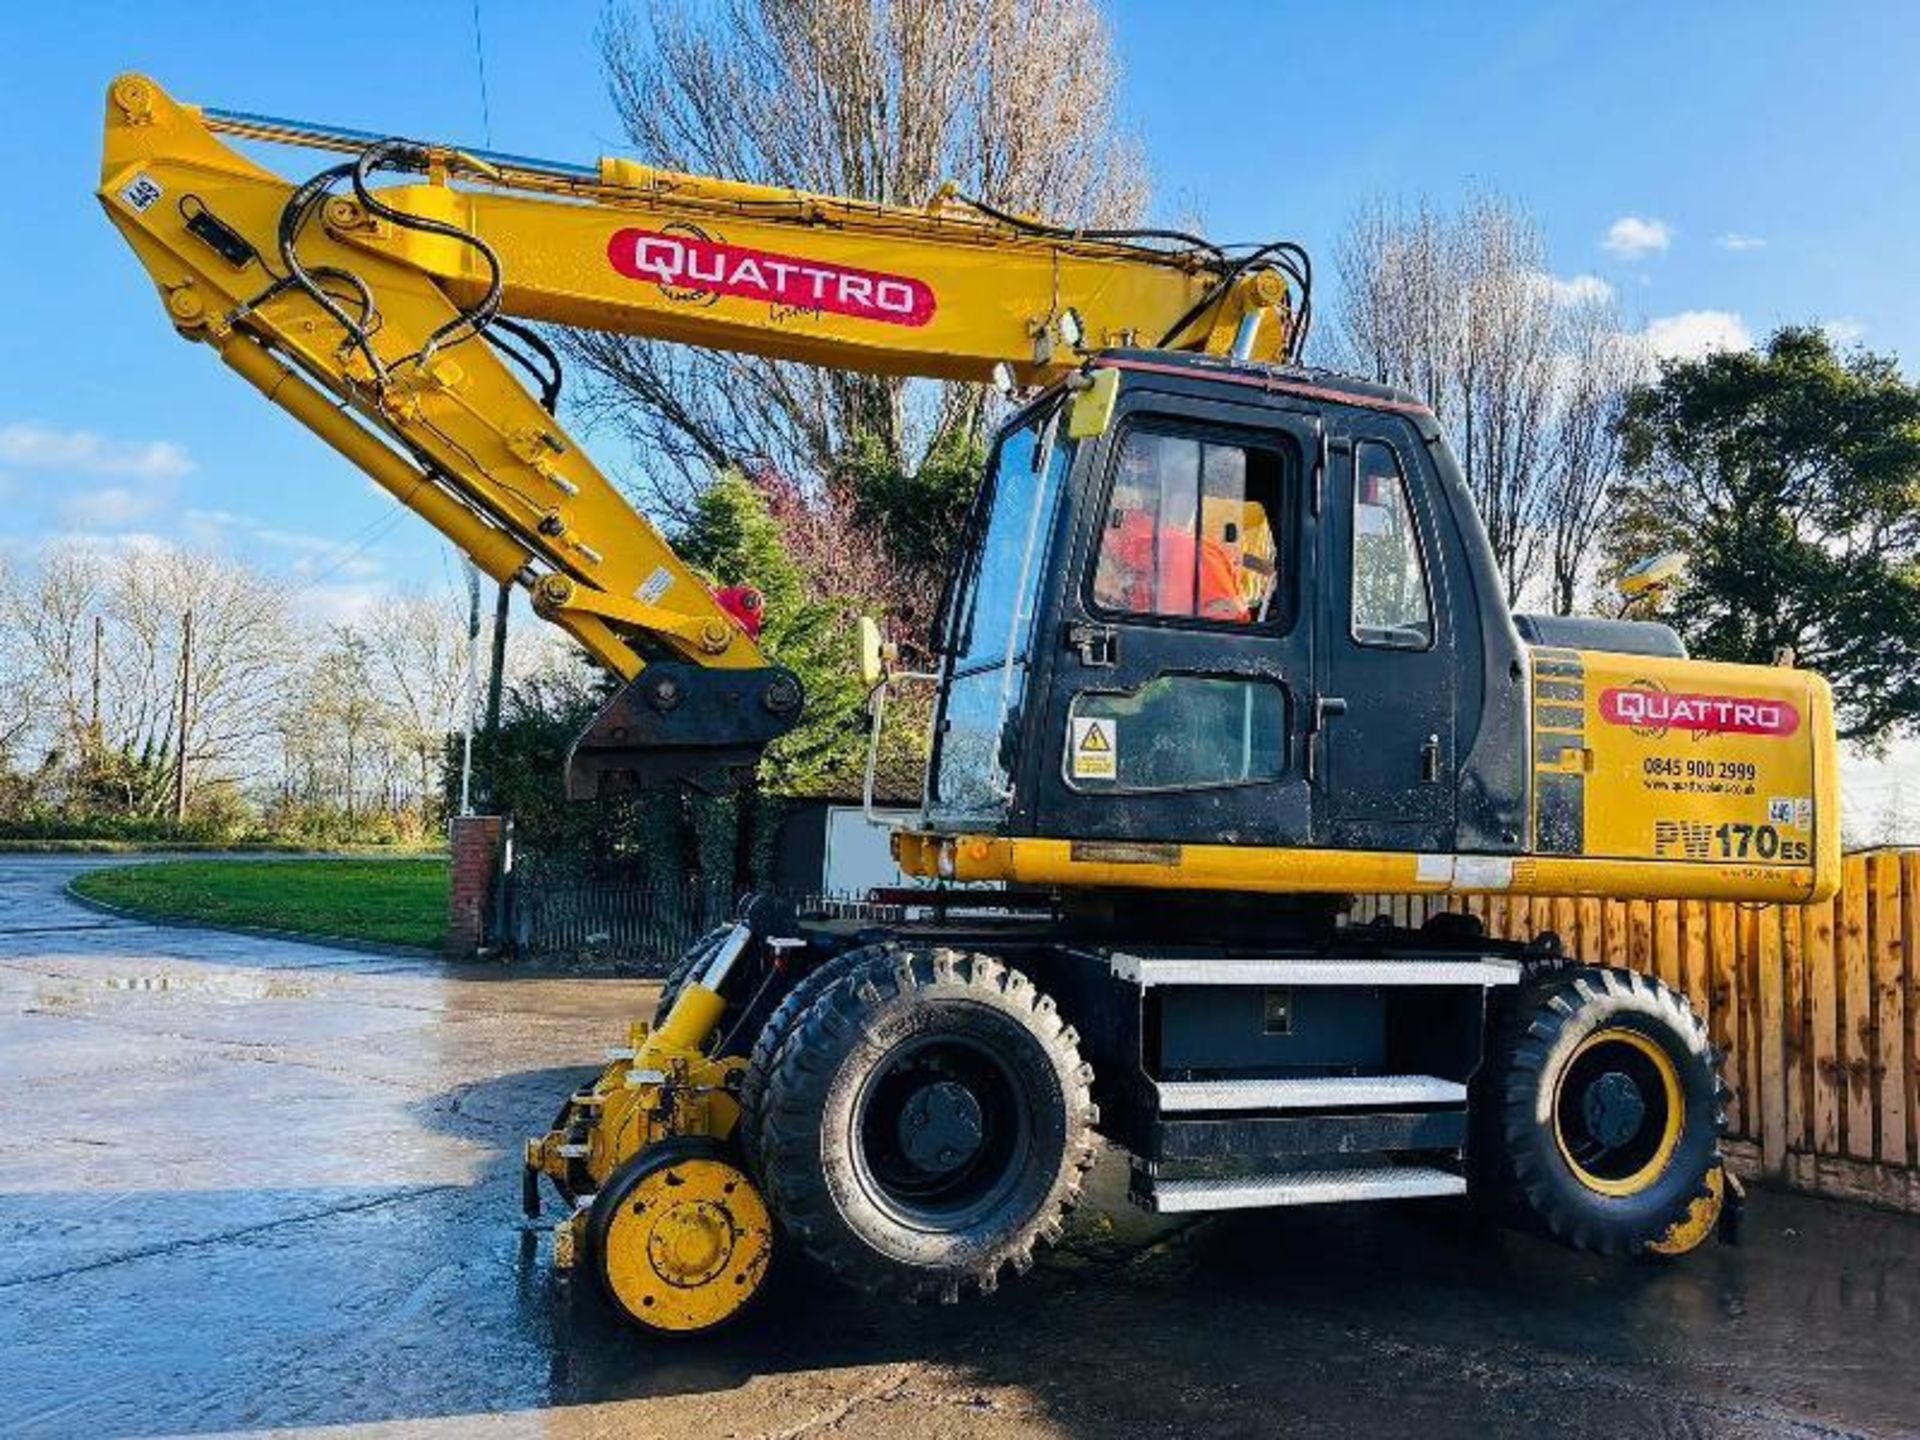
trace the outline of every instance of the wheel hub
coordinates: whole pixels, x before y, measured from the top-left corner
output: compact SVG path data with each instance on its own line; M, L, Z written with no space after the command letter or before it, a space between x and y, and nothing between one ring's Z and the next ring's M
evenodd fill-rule
M1647 1102L1635 1081L1621 1071L1610 1071L1594 1081L1588 1088L1583 1099L1583 1113L1589 1133L1602 1145L1611 1149L1625 1144L1637 1134L1647 1114Z
M1686 1121L1679 1072L1672 1057L1647 1034L1621 1025L1600 1027L1579 1044L1557 1081L1553 1107L1555 1140L1577 1181L1599 1194L1618 1197L1640 1194L1658 1182L1677 1148Z
M612 1301L631 1318L656 1330L687 1332L710 1328L736 1313L759 1290L772 1249L771 1220L752 1182L729 1160L717 1154L650 1157L643 1151L624 1173L609 1178L613 1193L603 1195L594 1233L602 1279Z
M978 1098L965 1086L952 1080L941 1080L920 1088L904 1103L896 1126L903 1156L915 1167L932 1175L949 1173L970 1163L978 1154L984 1141L983 1113Z
M733 1247L732 1225L724 1210L710 1201L698 1201L673 1205L666 1213L657 1217L648 1236L649 1259L656 1273L668 1283L685 1288L705 1284L725 1269Z

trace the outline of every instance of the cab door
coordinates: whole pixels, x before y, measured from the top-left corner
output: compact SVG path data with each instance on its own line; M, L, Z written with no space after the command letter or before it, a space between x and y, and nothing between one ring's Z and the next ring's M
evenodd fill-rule
M1338 848L1444 851L1453 847L1457 777L1455 710L1458 638L1449 610L1432 488L1421 468L1429 460L1413 432L1393 417L1350 416L1340 423L1331 452L1325 522L1321 532L1320 676L1308 725L1319 843Z
M1313 629L1302 606L1311 589L1312 523L1303 500L1310 465L1318 453L1317 421L1307 414L1138 388L1122 391L1121 411L1076 476L1074 541L1052 641L1056 648L1033 774L1037 834L1091 841L1299 845L1309 838L1308 792L1301 766L1301 736L1312 672Z

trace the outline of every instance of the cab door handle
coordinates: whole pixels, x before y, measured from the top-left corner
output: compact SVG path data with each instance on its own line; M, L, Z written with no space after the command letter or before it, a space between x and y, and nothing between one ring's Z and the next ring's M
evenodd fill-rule
M1343 697L1317 696L1313 702L1312 721L1308 730L1305 761L1306 779L1311 782L1317 779L1320 736L1329 718L1345 714L1349 704Z
M1440 781L1441 759L1441 744L1438 734L1430 734L1422 748L1421 757L1421 778L1423 783L1436 784Z

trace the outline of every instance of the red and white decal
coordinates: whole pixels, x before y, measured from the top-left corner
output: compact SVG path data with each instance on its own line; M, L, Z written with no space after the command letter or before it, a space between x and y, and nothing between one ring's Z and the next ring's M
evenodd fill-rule
M1681 729L1697 733L1732 733L1787 737L1797 732L1801 715L1792 703L1780 700L1701 694L1684 694L1632 687L1605 689L1600 698L1600 713L1607 722L1643 730Z
M608 260L622 275L705 296L733 296L801 310L821 311L916 328L930 322L936 308L933 289L919 279L733 246L699 236L624 228L615 233L608 245Z

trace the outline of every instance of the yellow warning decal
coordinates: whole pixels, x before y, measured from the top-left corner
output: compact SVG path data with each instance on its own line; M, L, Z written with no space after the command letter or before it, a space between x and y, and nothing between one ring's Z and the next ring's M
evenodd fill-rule
M1116 779L1117 721L1111 718L1076 717L1071 720L1070 770L1071 778L1111 780Z

